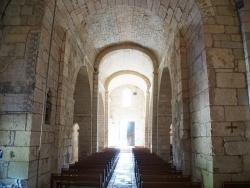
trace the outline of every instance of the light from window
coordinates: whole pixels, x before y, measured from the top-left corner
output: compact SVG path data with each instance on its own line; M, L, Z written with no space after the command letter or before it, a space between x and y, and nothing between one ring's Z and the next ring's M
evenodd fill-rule
M125 89L123 92L123 107L129 107L131 104L131 91L129 89Z

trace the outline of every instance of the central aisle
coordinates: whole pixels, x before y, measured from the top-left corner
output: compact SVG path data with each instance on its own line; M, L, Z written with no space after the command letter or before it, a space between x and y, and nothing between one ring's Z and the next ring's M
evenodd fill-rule
M109 183L107 188L137 188L135 179L134 170L134 166L132 154L132 149L130 148L125 148L123 149L121 148L119 160L115 170Z

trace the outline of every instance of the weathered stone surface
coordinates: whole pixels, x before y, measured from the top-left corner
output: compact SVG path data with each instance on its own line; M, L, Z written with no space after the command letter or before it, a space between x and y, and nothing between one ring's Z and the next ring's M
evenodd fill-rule
M214 161L214 169L216 169L216 172L221 173L237 173L241 172L243 168L241 160L239 156L214 156L213 163ZM229 164L231 165L228 165Z
M15 134L15 138L14 145L17 146L29 146L30 144L30 142L31 132L25 131L16 131ZM39 138L38 136L37 140Z
M206 25L205 28L205 32L208 33L224 33L225 31L225 27L222 25Z
M14 114L12 115L1 115L0 118L0 130L25 130L26 122L26 114Z
M221 187L224 181L231 181L232 175L230 174L213 174L214 183L214 187Z
M7 43L22 43L26 42L27 38L27 34L9 34L5 36L4 41Z
M0 131L0 145L3 146L9 146L11 142L11 135L10 131Z
M218 105L237 105L238 103L238 101L236 89L218 89L220 88L211 90L211 97L210 95L211 99L211 104Z
M216 82L218 87L231 88L245 88L246 86L245 75L242 73L217 73L216 78Z
M249 173L247 172L242 172L244 173L232 174L232 181L248 181L250 176L249 177Z
M24 179L28 179L28 173L29 163L27 162L10 162L9 167L8 176L9 178Z
M13 5L24 5L26 1L27 0L12 0L11 3Z
M6 94L3 96L2 94L0 97L0 111L5 111L18 112L25 112L30 111L30 96L27 94Z
M248 99L247 90L245 89L239 89L237 90L238 104L241 105L247 106L248 104Z
M228 106L226 107L225 108L225 116L227 121L244 121L248 120L249 116L249 108L246 106Z
M224 49L212 48L207 50L207 60L212 63L213 68L234 68L234 58L233 51L229 49Z
M21 15L32 15L33 11L33 6L27 5L23 6L22 5L21 11Z
M0 46L0 56L3 56L1 57L6 56L12 56L14 53L15 49L15 45L11 44L4 44Z
M213 154L216 155L223 155L225 154L224 147L224 141L222 137L212 137L212 142Z
M243 156L244 170L245 171L249 171L250 169L250 156L249 155L247 156Z
M27 147L4 147L2 148L3 152L3 160L6 161L29 161L29 148Z
M7 7L5 12L6 14L11 16L15 16L19 15L21 7L19 6L14 5L12 6L13 5Z
M211 120L214 121L225 121L225 111L223 107L219 106L211 106L210 110Z
M250 153L249 150L250 152L250 146L249 142L243 142L238 141L236 142L226 142L225 145L225 150L228 155L245 155Z
M244 129L245 125L241 123L238 123L236 122L232 124L231 122L212 122L211 128L212 136L242 136L240 135L244 134ZM237 128L236 130L234 127L233 132L232 131L230 127L232 126L230 125L238 127Z

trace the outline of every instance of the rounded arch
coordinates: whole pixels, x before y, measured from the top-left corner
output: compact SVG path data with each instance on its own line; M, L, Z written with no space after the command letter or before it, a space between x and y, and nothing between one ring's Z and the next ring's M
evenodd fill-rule
M74 96L73 97L75 103L74 105L74 109L73 122L78 124L80 128L79 133L79 157L81 157L88 156L92 151L92 132L91 125L92 127L91 120L92 109L91 100L91 93L89 79L87 69L84 65L79 69L75 84Z
M106 91L108 91L108 87L111 81L117 77L119 76L128 74L129 75L134 75L140 78L146 83L147 87L147 91L150 89L151 85L151 84L148 78L145 76L139 73L134 71L124 70L125 71L120 71L113 74L106 80L105 85L105 87L104 85Z
M122 44L121 44L109 47L100 52L97 56L95 60L94 68L97 72L99 69L99 67L101 62L104 57L108 55L113 55L111 54L118 50L130 49L134 50L139 51L146 55L150 60L152 62L154 71L158 69L158 61L156 57L151 51L146 48L145 48L133 43L124 43Z
M172 123L172 108L171 104L172 96L172 90L170 74L169 69L168 67L164 67L162 72L160 84L159 82L158 104L157 116L158 122L158 131L162 134L158 134L158 138L157 139L158 141L157 145L158 153L160 156L166 160L170 160L171 151L170 150L170 127Z

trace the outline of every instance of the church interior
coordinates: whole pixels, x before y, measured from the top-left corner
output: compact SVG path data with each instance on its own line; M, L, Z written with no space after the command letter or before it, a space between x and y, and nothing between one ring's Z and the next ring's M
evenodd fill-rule
M51 175L82 159L109 148L144 148L166 161L170 162L185 175L190 176L193 182L201 182L202 188L222 188L223 182L250 181L250 118L249 114L250 88L250 0L0 0L0 185L9 185L19 181L29 188L49 188L51 184Z

